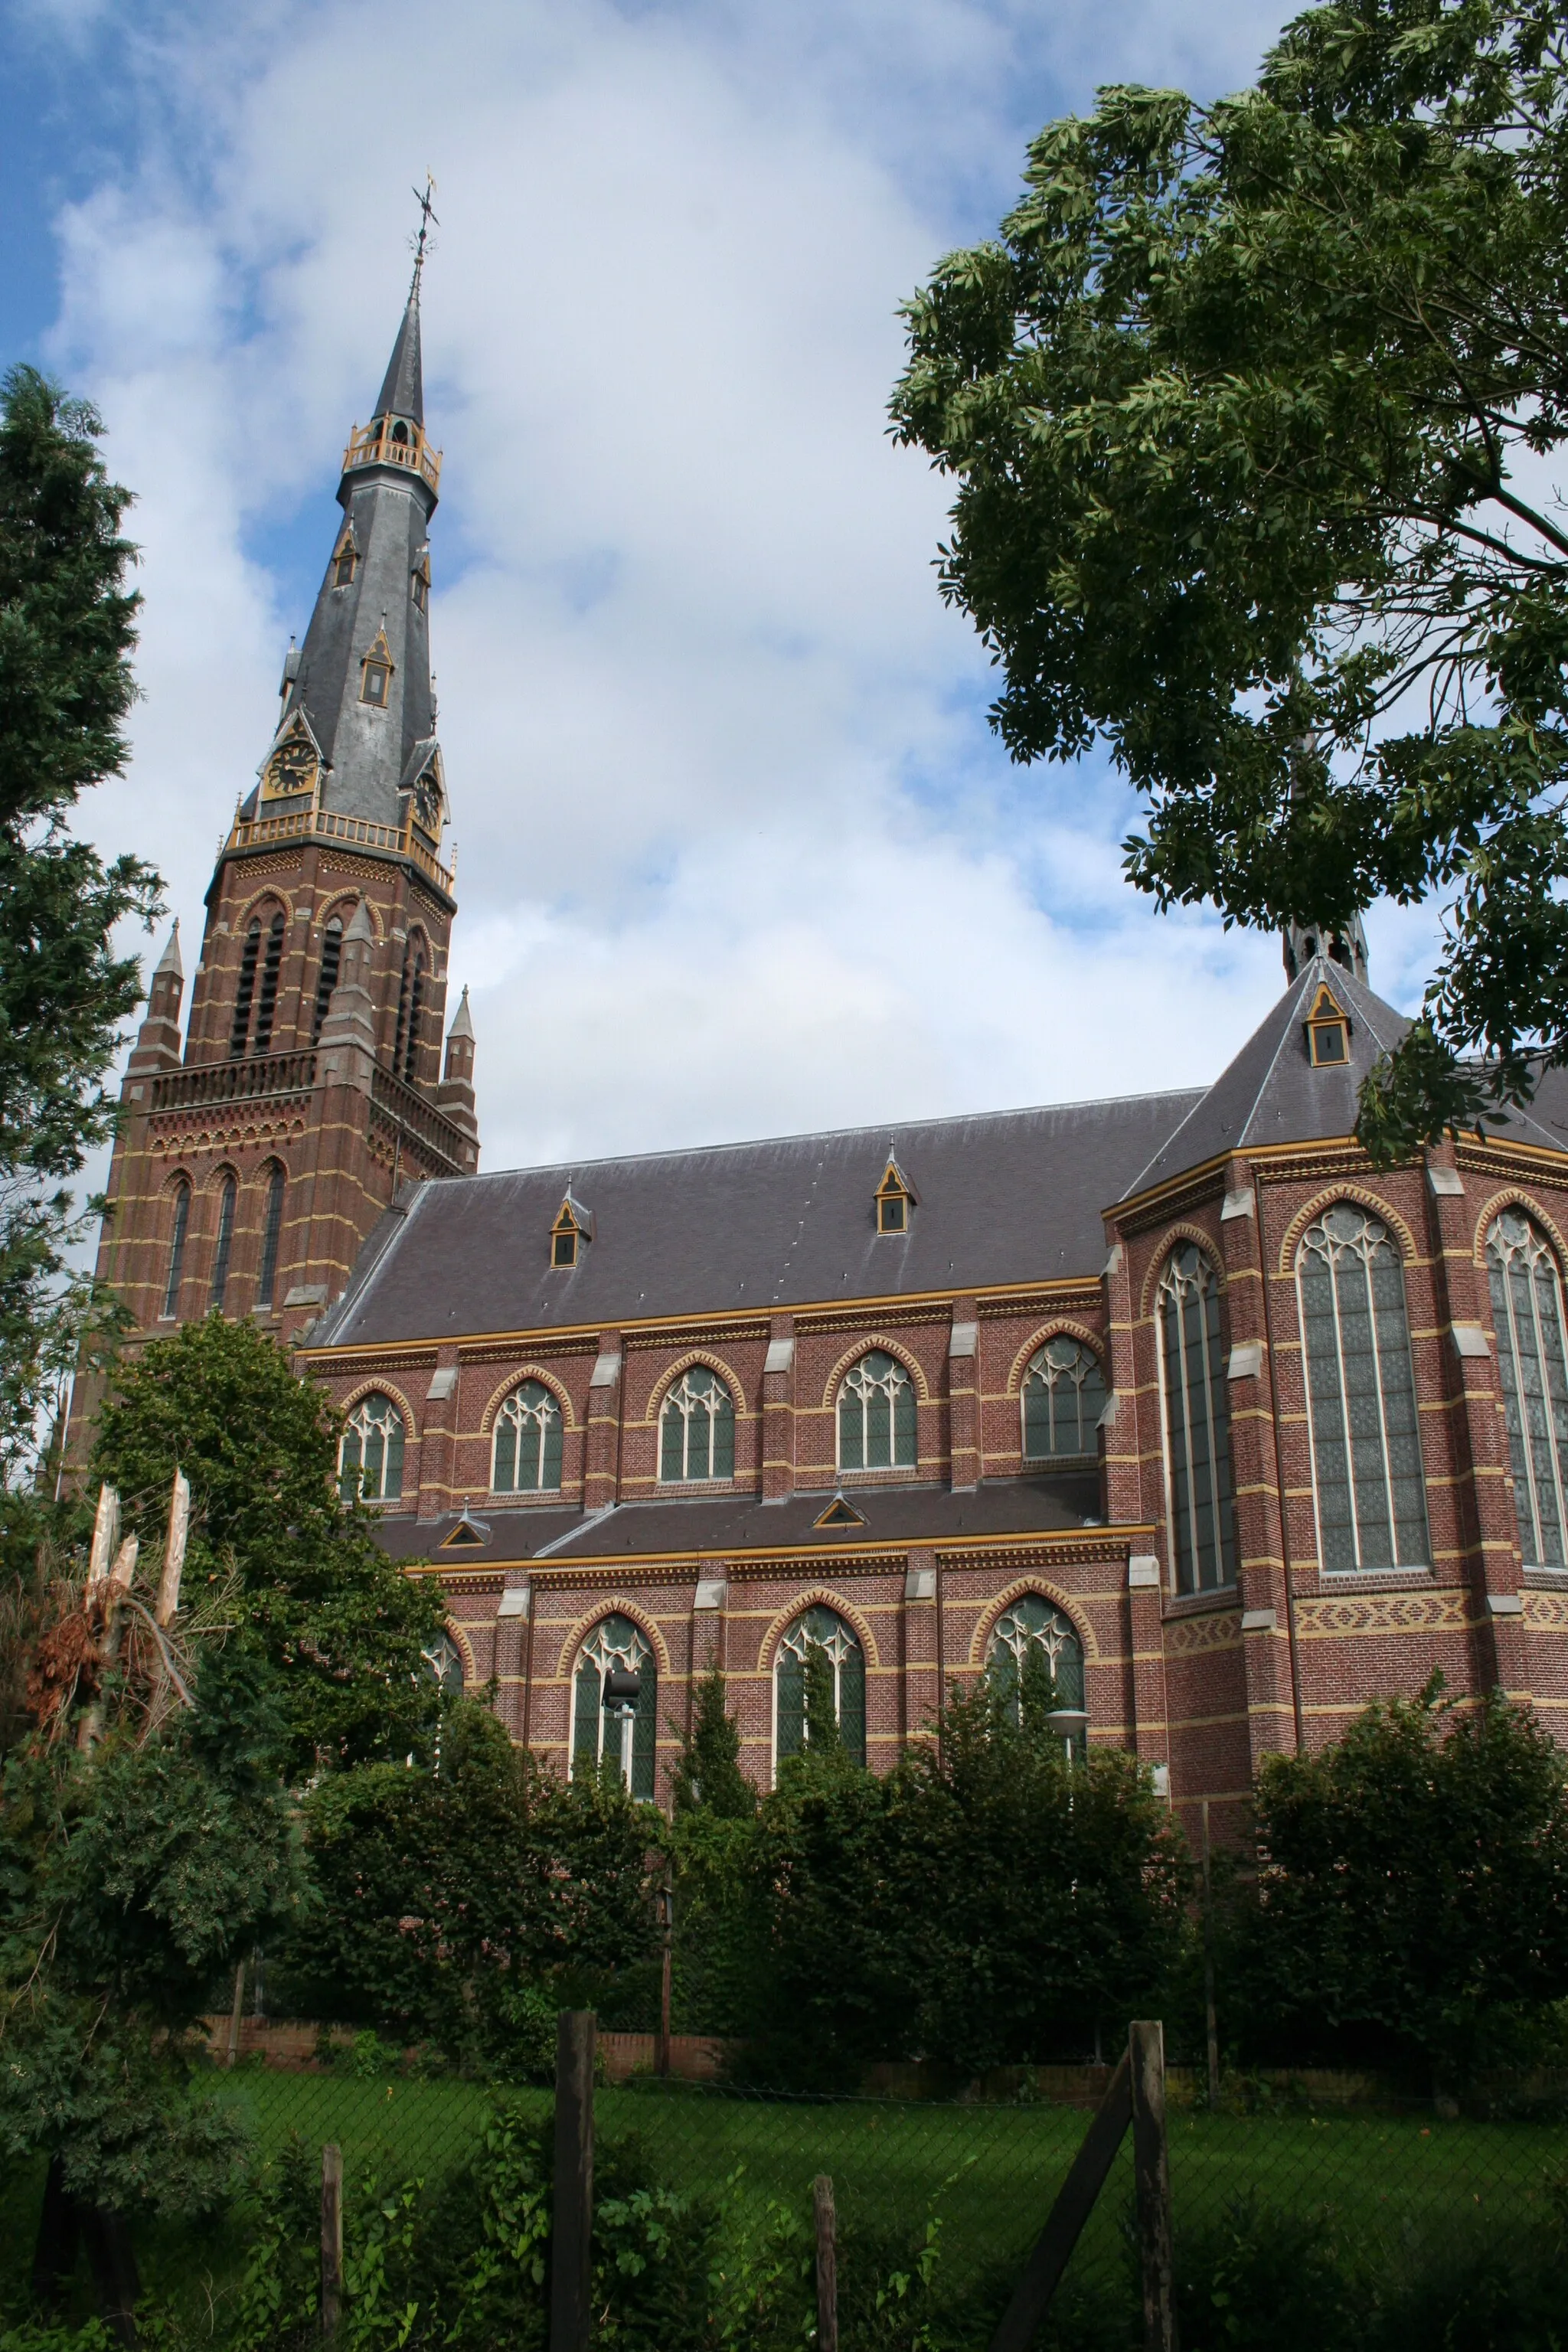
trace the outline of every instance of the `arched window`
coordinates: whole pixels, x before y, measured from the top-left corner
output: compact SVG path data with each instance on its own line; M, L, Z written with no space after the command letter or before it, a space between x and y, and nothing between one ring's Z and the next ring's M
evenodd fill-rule
M390 1397L374 1392L361 1399L351 1412L339 1445L339 1487L344 1499L391 1500L402 1495L405 1426L401 1412Z
M1487 1237L1486 1250L1521 1542L1526 1566L1568 1567L1564 1533L1568 1521L1563 1473L1568 1462L1568 1339L1565 1335L1563 1286L1555 1258L1543 1234L1521 1211L1510 1208L1495 1220Z
M188 1227L191 1191L189 1183L182 1179L174 1189L172 1231L166 1285L162 1312L164 1318L173 1318L177 1316Z
M657 1665L651 1648L638 1627L624 1615L611 1614L597 1622L580 1651L574 1675L572 1750L574 1774L595 1771L606 1759L614 1763L633 1796L651 1800L655 1793L657 1724ZM605 1680L611 1675L636 1675L639 1686L636 1699L605 1707Z
M259 916L253 918L247 929L242 952L230 1036L230 1057L243 1057L250 1045L250 1024L253 1002L256 1008L255 1053L265 1053L270 1044L284 940L285 919L282 908L273 910L264 940Z
M1100 1359L1090 1348L1063 1334L1047 1341L1032 1358L1023 1386L1023 1450L1026 1460L1091 1455L1096 1452L1098 1423L1107 1398Z
M774 1668L775 1714L775 1758L779 1762L813 1746L809 1701L813 1681L825 1696L830 1682L835 1717L843 1747L852 1760L863 1766L866 1760L866 1679L864 1653L855 1634L839 1615L826 1605L816 1604L795 1622L780 1643ZM806 1661L814 1654L825 1662L826 1675L808 1676Z
M1049 1708L1081 1710L1084 1706L1085 1680L1082 1643L1069 1620L1049 1601L1037 1594L1024 1594L1005 1610L994 1629L988 1649L988 1672L1016 1718L1021 1693L1037 1676L1038 1694ZM1078 1727L1062 1734L1080 1752L1085 1741L1085 1727Z
M334 915L328 919L324 929L313 1016L312 1044L319 1041L330 1005L331 996L337 985L341 965L343 931L342 917Z
M427 950L423 935L413 931L405 943L397 1009L393 1054L394 1071L410 1082L415 1076L425 994Z
M465 1680L462 1654L449 1633L443 1629L422 1653L424 1663L439 1687L452 1696L461 1696Z
M1220 1335L1217 1276L1197 1246L1185 1243L1172 1253L1156 1292L1166 1431L1170 1525L1178 1591L1192 1591L1228 1585L1236 1580L1226 1385Z
M253 918L247 929L242 950L231 1029L230 1057L243 1056L247 1049L258 962L261 946L261 927L258 918Z
M1301 1236L1297 1263L1321 1565L1323 1570L1359 1570L1427 1564L1428 1541L1418 1425L1400 1255L1383 1222L1355 1203L1343 1202L1327 1210Z
M256 1026L252 1051L258 1055L268 1053L271 1041L284 941L285 919L282 910L279 908L272 916L267 939L257 1000Z
M917 1459L917 1412L914 1389L909 1374L901 1363L884 1350L871 1350L850 1370L840 1391L837 1412L838 1466L843 1469L871 1469L893 1466L914 1466Z
M731 1395L724 1382L706 1367L699 1365L690 1367L667 1396L660 1416L659 1478L668 1482L730 1478L733 1475L734 1413Z
M501 1493L559 1490L562 1475L563 1420L558 1401L542 1382L531 1379L511 1393L500 1409L495 1421L492 1458L492 1491Z
M281 1166L273 1161L268 1171L263 1222L262 1246L258 1283L257 1304L263 1308L271 1308L274 1300L285 1190L285 1175Z
M220 1192L218 1224L211 1279L210 1306L212 1310L221 1313L225 1307L231 1256L237 1190L234 1176L225 1176Z

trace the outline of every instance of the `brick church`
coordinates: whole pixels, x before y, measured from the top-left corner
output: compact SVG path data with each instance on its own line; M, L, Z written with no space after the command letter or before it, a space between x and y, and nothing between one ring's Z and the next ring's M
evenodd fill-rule
M720 1660L757 1782L807 1740L805 1658L826 1657L845 1741L876 1769L923 1731L946 1685L1045 1654L1063 1741L1131 1747L1178 1806L1241 1797L1263 1753L1321 1744L1373 1696L1417 1691L1436 1664L1462 1695L1498 1684L1558 1724L1568 1703L1568 1082L1552 1076L1529 1115L1383 1175L1353 1142L1357 1085L1405 1024L1368 989L1362 938L1288 940L1286 992L1211 1087L480 1175L467 1003L446 1020L455 887L428 653L429 541L441 465L424 431L417 275L373 416L344 449L336 530L309 630L285 663L277 730L218 855L184 1035L177 938L161 960L127 1074L100 1265L149 1336L210 1311L255 1318L344 1410L341 1475L372 1502L391 1555L442 1580L450 1635L433 1668L493 1698L512 1735L570 1769L610 1753L638 1793L664 1799L695 1675ZM604 1678L617 1667L638 1675L635 1711L605 1712Z

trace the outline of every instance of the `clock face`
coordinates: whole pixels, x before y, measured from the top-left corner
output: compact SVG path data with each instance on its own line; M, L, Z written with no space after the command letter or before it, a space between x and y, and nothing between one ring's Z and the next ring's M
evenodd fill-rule
M423 831L435 840L439 841L442 821L442 798L439 782L427 772L419 781L415 789L415 804L416 819Z
M318 756L309 738L296 733L277 748L266 766L262 792L267 799L311 793L315 787L319 767Z

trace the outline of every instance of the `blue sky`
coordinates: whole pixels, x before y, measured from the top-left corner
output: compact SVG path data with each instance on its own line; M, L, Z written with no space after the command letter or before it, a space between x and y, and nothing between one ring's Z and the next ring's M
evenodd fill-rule
M1027 7L996 0L708 0L636 5L508 0L207 6L8 0L0 97L0 357L37 359L100 404L114 471L135 488L146 605L132 772L96 796L87 821L101 843L153 856L193 944L216 841L268 741L282 648L303 625L332 537L338 455L377 385L406 283L413 183L434 172L441 225L425 300L427 419L447 456L434 549L433 635L459 866L454 979L472 985L487 1165L1188 1084L1216 1073L1279 991L1279 948L1194 914L1163 919L1121 882L1117 845L1135 811L1098 759L1067 771L1012 771L984 725L989 671L968 625L940 606L931 567L945 514L942 483L886 439L884 405L901 357L896 307L945 249L986 233L1012 198L1030 133L1111 79L1173 82L1207 94L1248 79L1281 12L1234 0L1198 12L1131 0ZM1399 1002L1417 993L1428 925L1373 912L1373 982Z

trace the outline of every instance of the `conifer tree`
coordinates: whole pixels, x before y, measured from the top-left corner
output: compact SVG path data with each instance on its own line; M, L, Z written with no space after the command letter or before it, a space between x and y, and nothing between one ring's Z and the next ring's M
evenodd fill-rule
M673 1778L673 1808L678 1816L701 1809L715 1819L747 1820L756 1812L756 1791L740 1767L740 1732L727 1707L725 1676L716 1661L696 1685L691 1731L683 1743Z

